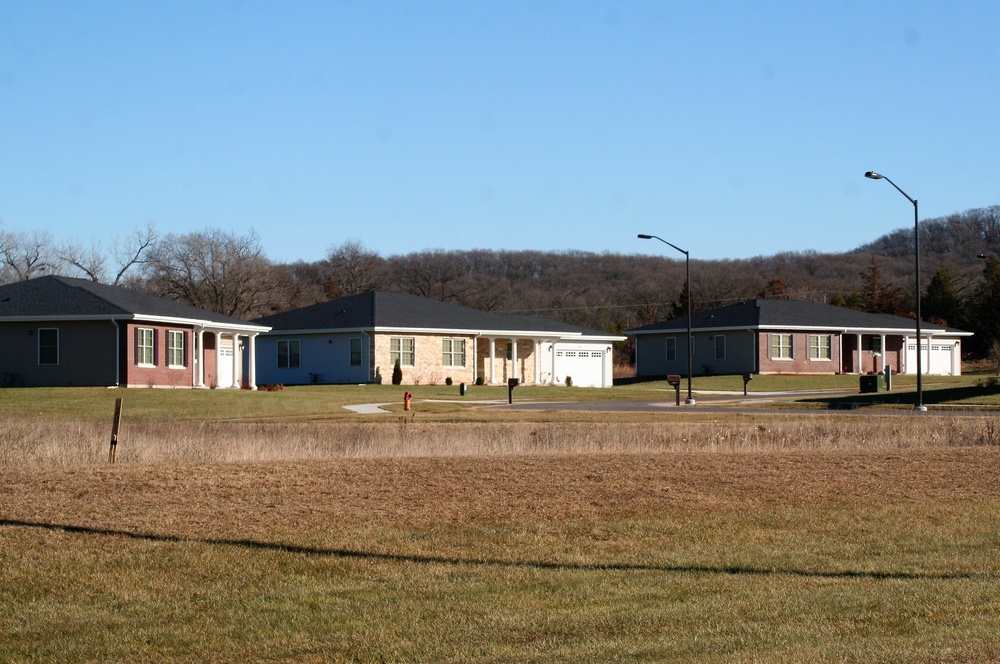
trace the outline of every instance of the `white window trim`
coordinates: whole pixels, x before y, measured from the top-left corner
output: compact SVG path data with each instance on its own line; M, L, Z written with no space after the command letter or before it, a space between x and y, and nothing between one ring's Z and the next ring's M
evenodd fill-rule
M167 354L168 368L175 369L182 369L186 368L185 362L186 360L186 333L182 330L167 330ZM179 351L180 361L180 364L172 362L175 351ZM180 342L179 348L173 345L173 339L179 338Z
M811 362L828 362L833 360L832 345L832 335L812 334L807 337L807 359ZM820 338L825 338L827 343L825 348L827 355L826 357L819 356L813 358L813 340L817 340L816 349L818 351L822 349L818 342Z
M776 361L790 361L794 360L794 335L790 333L770 333L768 336L768 353L769 359ZM781 355L775 356L774 353L774 346L771 340L777 336L779 339L779 352L783 347L780 342L780 338L784 337L788 337L788 356L786 357Z
M416 359L416 346L414 337L390 337L390 365L394 366L397 359L398 359L401 367L414 367ZM403 350L403 341L410 341L410 350ZM409 363L404 361L407 354L412 355Z
M442 340L442 366L449 368L464 368L466 365L466 343L464 338L446 338ZM451 350L447 351L444 348L446 343L450 343ZM460 345L461 351L456 353L455 349L456 345ZM455 363L456 355L460 355L460 363ZM446 357L450 358L451 364L445 361Z
M142 367L156 367L156 354L155 350L156 340L156 334L154 328L137 327L136 346L136 365ZM149 346L143 345L142 338L147 331L149 335ZM149 352L150 361L145 361L145 354L143 351L148 348Z

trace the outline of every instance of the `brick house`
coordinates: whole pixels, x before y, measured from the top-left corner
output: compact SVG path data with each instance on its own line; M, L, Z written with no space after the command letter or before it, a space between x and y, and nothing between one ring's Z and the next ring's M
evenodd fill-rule
M84 386L206 388L255 387L254 339L269 328L128 289L62 276L47 276L0 286L0 377L2 386Z
M696 375L723 374L866 374L884 371L887 365L893 373L916 373L915 320L886 314L870 314L832 305L780 299L755 299L692 315L692 372ZM686 350L687 318L683 316L626 331L636 339L636 371L638 376L687 375ZM921 321L921 363L924 374L961 375L961 340L972 333Z
M390 382L395 363L399 359L404 384L445 384L450 378L453 383L507 384L508 379L515 378L522 384L564 384L569 377L573 385L605 387L612 385L612 343L626 338L532 316L496 314L401 292L372 291L257 319L255 323L269 327L271 332L261 335L256 348L259 384L329 384Z

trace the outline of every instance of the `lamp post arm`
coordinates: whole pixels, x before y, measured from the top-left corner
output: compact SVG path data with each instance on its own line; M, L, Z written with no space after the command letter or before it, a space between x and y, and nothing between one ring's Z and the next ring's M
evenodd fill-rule
M655 239L671 247L686 256L689 256L689 252L684 250L669 242L659 237L654 235L640 234L638 237L642 239Z
M881 177L887 181L900 193L912 204L916 207L917 205L917 201L911 197L891 180L891 179L886 176L882 175Z

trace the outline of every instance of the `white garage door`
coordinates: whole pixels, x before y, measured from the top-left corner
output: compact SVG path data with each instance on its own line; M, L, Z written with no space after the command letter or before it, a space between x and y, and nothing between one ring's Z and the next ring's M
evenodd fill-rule
M572 385L586 387L600 387L604 385L604 351L576 350L558 350L556 354L556 382L564 384L567 377L572 378Z
M922 344L922 369L925 374L938 375L951 375L956 373L955 355L957 347L952 343L939 343L931 342L929 351L926 343ZM916 343L907 343L906 372L916 374Z

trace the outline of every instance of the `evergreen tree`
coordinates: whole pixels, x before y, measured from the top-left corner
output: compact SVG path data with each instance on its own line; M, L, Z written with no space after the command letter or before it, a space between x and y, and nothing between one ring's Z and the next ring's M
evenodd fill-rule
M900 289L884 279L874 256L873 255L868 271L862 274L863 280L862 290L858 294L861 299L863 310L869 313L885 313L899 315L904 315L905 307L903 298Z
M1000 262L995 258L991 257L986 259L982 275L982 279L973 292L966 306L968 327L975 334L969 341L973 351L984 357L989 351L994 341L1000 339Z
M922 317L927 320L950 326L957 326L962 322L963 304L953 278L950 272L946 266L941 266L935 273L922 297Z

